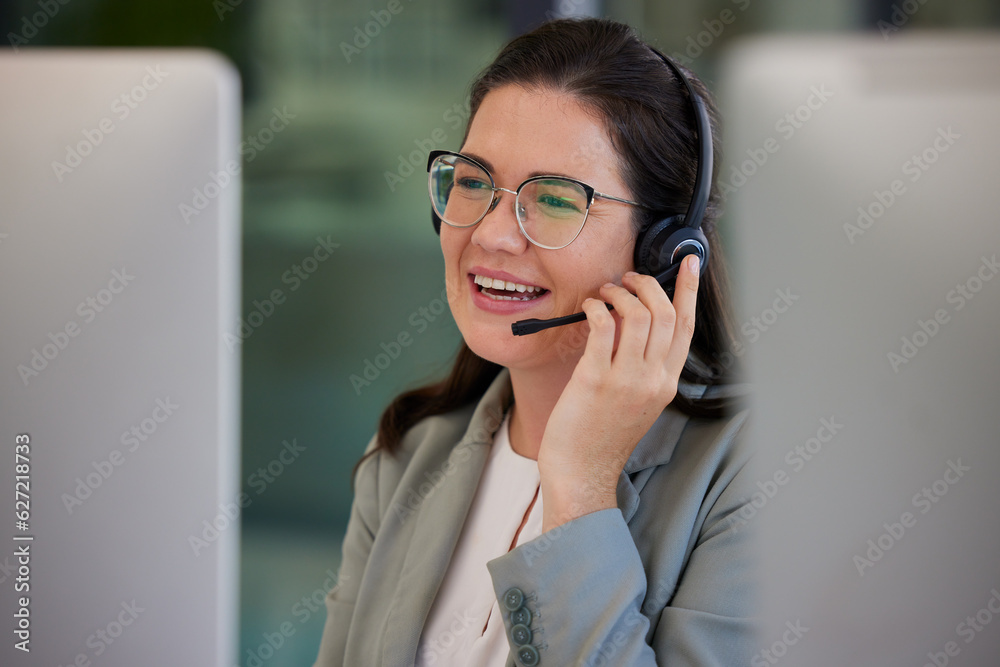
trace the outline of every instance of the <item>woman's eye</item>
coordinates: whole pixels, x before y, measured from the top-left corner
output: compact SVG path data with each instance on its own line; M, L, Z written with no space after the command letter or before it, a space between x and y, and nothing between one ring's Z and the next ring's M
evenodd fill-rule
M492 189L492 187L489 183L477 178L467 177L456 179L456 184L460 187L470 190L487 189Z
M551 194L543 194L538 196L537 203L542 207L550 210L554 212L579 212L575 199L571 197L562 197Z

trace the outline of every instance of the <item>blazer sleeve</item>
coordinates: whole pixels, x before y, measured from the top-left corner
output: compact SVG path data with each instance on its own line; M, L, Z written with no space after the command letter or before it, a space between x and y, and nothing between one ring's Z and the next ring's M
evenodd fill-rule
M381 453L368 457L358 469L355 479L355 493L350 516L343 543L341 564L336 585L326 596L327 619L324 627L317 659L313 667L341 667L344 663L345 653L359 588L380 521L378 502L378 475ZM365 451L370 451L375 443L374 437Z
M487 563L504 618L511 655L508 664L526 667L553 665L692 666L709 667L747 664L757 631L752 616L752 573L747 532L732 514L743 504L733 483L712 505L670 599L656 591L646 604L647 578L636 544L619 508L603 510L574 519ZM514 621L526 621L525 628L516 628Z
M639 610L647 587L643 566L620 509L606 509L580 517L559 526L489 562L488 566L504 620L514 663L526 667L553 665L656 665L656 655L645 639L651 623Z

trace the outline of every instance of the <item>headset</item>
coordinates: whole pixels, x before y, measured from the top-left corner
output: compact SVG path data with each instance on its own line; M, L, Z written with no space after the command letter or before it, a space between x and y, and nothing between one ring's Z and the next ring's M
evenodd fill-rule
M710 196L714 154L710 118L704 102L679 66L655 48L648 47L674 74L686 90L694 112L698 144L696 174L692 197L686 213L672 216L656 221L644 228L638 235L634 252L635 269L638 273L655 276L668 295L672 297L683 257L692 254L698 255L700 260L700 275L704 274L710 255L709 245L701 227ZM582 321L587 318L584 312L545 320L531 318L512 323L513 335L527 335L554 327ZM440 234L441 221L431 206L432 222L436 233Z

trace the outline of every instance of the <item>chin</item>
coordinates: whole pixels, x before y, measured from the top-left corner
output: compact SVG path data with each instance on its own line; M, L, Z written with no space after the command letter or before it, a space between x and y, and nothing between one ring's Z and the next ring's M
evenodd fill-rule
M546 330L525 336L515 336L510 329L510 323L506 323L501 330L497 327L472 327L468 333L460 326L464 340L472 352L486 360L508 368L537 368L547 366L557 367L567 365L574 366L582 354L586 343L589 326L584 322Z
M505 332L502 327L474 326L459 327L466 344L473 353L482 358L493 363L506 367L517 364L518 360L527 352L512 333L508 324Z

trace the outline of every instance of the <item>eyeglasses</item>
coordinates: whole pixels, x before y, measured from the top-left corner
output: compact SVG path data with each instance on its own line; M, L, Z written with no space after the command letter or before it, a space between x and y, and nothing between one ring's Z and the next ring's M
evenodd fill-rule
M565 177L542 175L527 179L514 190L498 187L489 171L476 160L451 151L436 150L430 152L428 160L429 192L433 210L442 221L452 227L467 228L476 225L498 205L503 192L515 195L514 208L521 232L534 245L547 249L561 249L575 240L582 230L595 197L606 199L644 208L641 204L595 191L593 187L579 181Z

